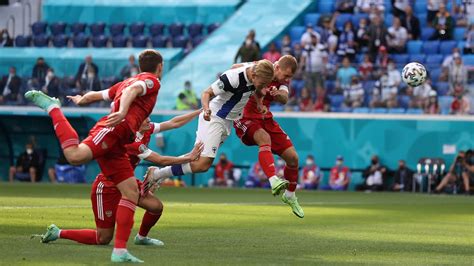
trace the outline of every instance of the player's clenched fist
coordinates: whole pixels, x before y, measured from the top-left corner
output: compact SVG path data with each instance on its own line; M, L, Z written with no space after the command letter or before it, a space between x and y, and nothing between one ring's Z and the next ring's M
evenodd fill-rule
M126 115L121 112L114 112L107 117L106 124L107 127L113 127L117 125L121 122L122 122Z
M212 113L210 109L205 110L203 112L203 116L204 120L209 121L210 121L211 117L211 113Z

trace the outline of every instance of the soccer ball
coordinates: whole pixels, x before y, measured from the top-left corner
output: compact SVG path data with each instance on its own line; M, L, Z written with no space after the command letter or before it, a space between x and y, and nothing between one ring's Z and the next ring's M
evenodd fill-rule
M422 64L416 62L413 62L406 64L402 71L402 78L404 82L410 86L415 87L422 85L426 80L427 74L427 72L425 68Z

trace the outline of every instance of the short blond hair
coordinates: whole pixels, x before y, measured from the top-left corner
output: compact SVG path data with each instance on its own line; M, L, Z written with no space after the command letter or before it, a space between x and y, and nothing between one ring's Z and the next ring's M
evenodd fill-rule
M290 68L293 74L294 73L295 73L297 69L297 65L298 66L296 58L290 55L284 55L286 56L282 56L278 61L278 64L280 68L280 69L284 70Z
M273 80L274 74L274 69L273 64L268 60L264 59L258 61L255 67L255 75L258 77L263 79L264 80L269 82Z

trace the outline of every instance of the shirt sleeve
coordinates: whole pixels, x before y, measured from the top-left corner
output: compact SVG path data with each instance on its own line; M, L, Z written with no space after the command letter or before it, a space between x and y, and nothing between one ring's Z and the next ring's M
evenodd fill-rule
M141 77L139 81L136 81L142 86L143 90L140 96L144 96L150 94L157 93L160 88L160 82L156 78L149 76L144 76L146 77Z
M122 82L118 82L120 83L117 83L108 89L102 92L102 95L104 100L113 101L116 95L116 93L118 89L122 84Z
M131 155L134 155L141 159L145 159L149 156L150 156L152 152L144 143L140 142L135 142L128 145L127 146L127 153Z
M279 86L279 90L285 91L285 92L289 93L289 90L288 85L283 84Z
M153 130L153 134L159 133L161 130L161 124L159 123L153 123L154 128Z
M234 69L235 70L231 70L227 71L219 77L219 79L214 82L211 86L211 88L215 96L225 93L227 91L228 91L232 92L238 85L238 70Z

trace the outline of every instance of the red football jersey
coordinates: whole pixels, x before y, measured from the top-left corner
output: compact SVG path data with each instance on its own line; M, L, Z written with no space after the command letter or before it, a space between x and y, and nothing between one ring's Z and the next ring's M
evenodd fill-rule
M135 83L138 82L145 88L143 94L138 96L132 103L125 118L125 120L132 131L137 132L141 124L151 113L155 105L160 87L160 83L156 76L146 71L124 81L118 83L111 87L108 92L108 97L113 101L112 112L118 111L120 107L120 102L123 90Z
M152 134L157 133L155 130L157 131L160 129L156 127L154 123L150 123L151 128L148 130L142 135L138 133L137 132L136 138L134 142L125 146L127 150L127 154L130 160L131 165L135 169L140 162L141 160L138 156L150 151L148 147L151 137Z
M272 118L273 115L269 110L265 115L259 112L258 111L257 104L256 100L254 96L250 96L249 100L244 109L243 118L248 119L265 119ZM284 83L281 83L277 81L272 81L266 89L271 89L269 88L275 87L279 90L284 90L288 91L289 85ZM268 90L265 96L264 95L263 104L267 107L268 111L270 108L270 104L274 101L274 97L269 94Z

